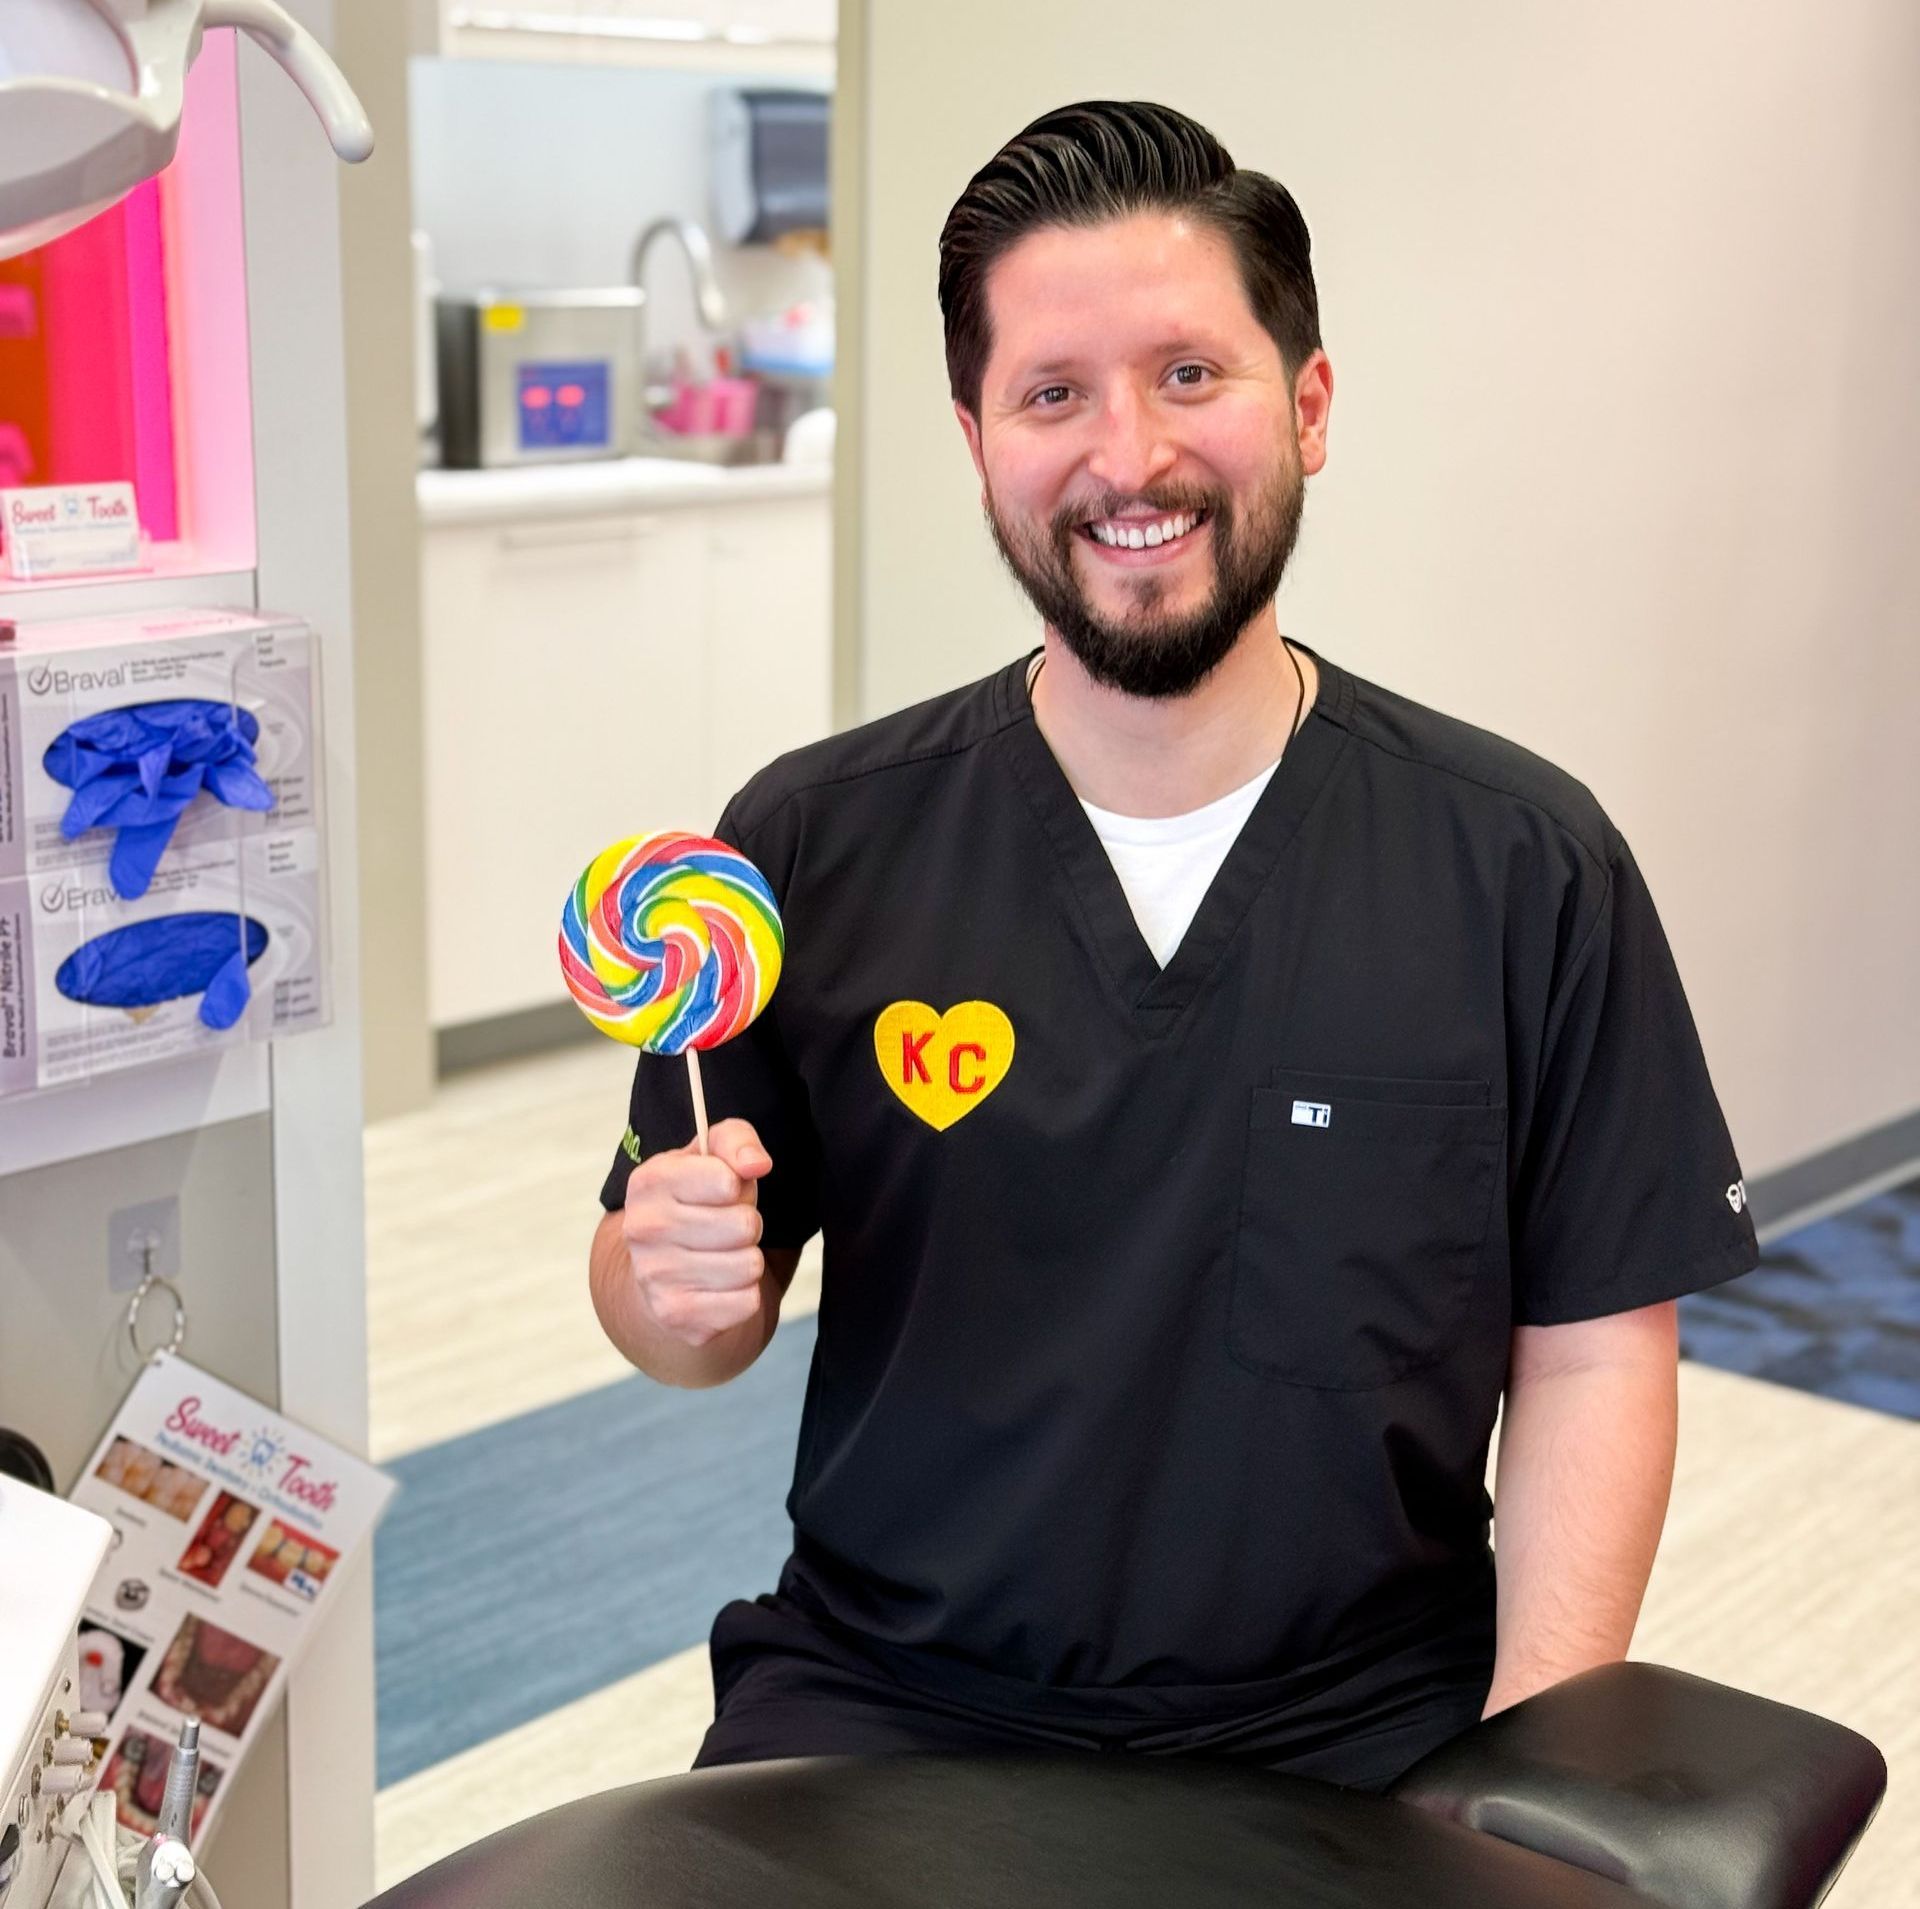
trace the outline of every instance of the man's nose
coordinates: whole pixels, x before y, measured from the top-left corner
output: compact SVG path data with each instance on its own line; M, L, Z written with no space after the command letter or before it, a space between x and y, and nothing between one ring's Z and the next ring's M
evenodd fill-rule
M1144 492L1170 469L1177 456L1157 407L1144 399L1130 383L1122 382L1111 389L1098 415L1096 444L1088 459L1088 474L1114 491L1131 496Z

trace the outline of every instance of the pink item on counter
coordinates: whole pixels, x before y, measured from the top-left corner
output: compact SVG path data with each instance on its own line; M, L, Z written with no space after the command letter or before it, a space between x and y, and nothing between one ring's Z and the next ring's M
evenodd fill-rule
M714 399L714 429L720 436L738 437L749 435L754 428L759 395L757 382L748 378L724 377L713 380L710 386Z
M657 427L672 434L743 436L753 431L759 388L753 379L722 377L698 383L676 378L673 402L654 415Z
M674 381L674 400L655 417L661 429L675 434L698 435L710 434L713 429L713 410L709 384L697 384L677 376Z
M674 382L674 396L671 402L651 412L651 427L662 432L678 434L683 431L686 412L686 394L690 387L677 378Z

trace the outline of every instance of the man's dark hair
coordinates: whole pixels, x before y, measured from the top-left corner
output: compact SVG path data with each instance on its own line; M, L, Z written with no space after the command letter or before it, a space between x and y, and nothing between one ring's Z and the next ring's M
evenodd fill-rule
M976 417L992 342L986 284L993 264L1027 234L1048 227L1092 227L1148 211L1187 215L1219 232L1233 248L1249 304L1292 375L1320 344L1317 296L1311 268L1309 233L1298 206L1284 186L1264 174L1239 168L1212 133L1184 114L1151 102L1087 101L1053 110L1024 129L974 175L948 215L940 238L939 288L951 395Z

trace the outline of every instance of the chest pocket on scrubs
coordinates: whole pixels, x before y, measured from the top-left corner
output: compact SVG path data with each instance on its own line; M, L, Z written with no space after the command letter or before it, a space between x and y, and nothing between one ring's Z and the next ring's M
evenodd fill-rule
M1505 1109L1485 1105L1485 1083L1383 1080L1281 1071L1253 1094L1229 1312L1229 1349L1239 1363L1272 1379L1333 1391L1384 1386L1439 1361L1453 1346L1481 1263L1503 1151Z

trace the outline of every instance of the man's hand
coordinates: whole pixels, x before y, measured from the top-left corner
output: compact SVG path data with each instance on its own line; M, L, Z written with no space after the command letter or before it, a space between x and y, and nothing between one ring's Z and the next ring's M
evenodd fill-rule
M758 1247L763 1225L757 1209L757 1184L772 1164L750 1123L727 1119L709 1130L710 1153L702 1156L693 1145L645 1159L629 1177L621 1223L638 1302L664 1334L695 1348L758 1315L764 1259Z
M688 1147L651 1156L633 1169L623 1208L604 1217L594 1242L590 1281L596 1311L611 1340L630 1361L658 1379L681 1385L713 1385L733 1377L763 1351L777 1321L779 1303L798 1257L792 1251L763 1255L756 1186L773 1165L750 1123L728 1119L710 1129L708 1156Z

